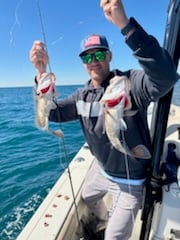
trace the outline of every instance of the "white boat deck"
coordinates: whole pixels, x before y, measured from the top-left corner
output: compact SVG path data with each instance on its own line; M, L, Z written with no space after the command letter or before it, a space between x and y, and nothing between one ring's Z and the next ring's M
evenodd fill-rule
M16 240L41 240L39 239L53 240L57 238L59 232L63 227L64 223L69 215L68 215L74 205L73 196L68 171L66 170L59 179L45 199L28 223ZM87 172L93 161L93 157L90 152L87 148L82 147L69 166L71 176L72 180L75 197L77 197L80 192L85 176Z

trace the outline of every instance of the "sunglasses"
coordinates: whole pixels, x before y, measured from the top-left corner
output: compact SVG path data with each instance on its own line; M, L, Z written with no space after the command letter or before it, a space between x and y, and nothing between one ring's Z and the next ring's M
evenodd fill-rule
M93 53L90 53L84 54L80 56L83 63L88 64L92 63L94 57L96 61L101 62L99 61L104 61L106 57L107 51L103 51L99 50Z

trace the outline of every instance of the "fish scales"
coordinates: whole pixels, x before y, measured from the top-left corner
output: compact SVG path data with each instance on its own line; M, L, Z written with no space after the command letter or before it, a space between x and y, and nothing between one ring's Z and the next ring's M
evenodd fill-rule
M43 73L40 80L39 79L37 88L36 107L36 121L37 127L38 127L42 130L54 135L55 136L59 137L63 137L63 133L60 129L55 131L49 128L49 114L51 109L55 109L56 108L56 104L54 103L54 99L56 94L55 87L55 75L52 73Z
M123 118L125 116L133 116L138 112L131 110L132 107L130 93L129 94L130 89L129 80L126 76L114 76L110 81L110 83L100 101L103 106L104 111L105 129L107 135L113 147L122 153L138 158L149 159L151 155L148 149L144 145L140 144L136 146L132 149L129 149L127 144L123 138L123 144L120 140L120 133L122 130L122 136L127 129L126 123Z

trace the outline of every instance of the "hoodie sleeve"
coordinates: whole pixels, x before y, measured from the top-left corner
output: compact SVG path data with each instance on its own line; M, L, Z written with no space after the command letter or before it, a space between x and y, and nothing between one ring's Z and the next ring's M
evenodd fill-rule
M56 103L57 107L56 109L51 110L49 117L49 120L55 122L64 122L76 120L78 119L78 116L76 106L76 98L78 90L76 92L64 99L59 101Z
M166 94L173 86L176 82L178 78L175 65L172 59L167 51L159 45L158 41L152 36L147 34L139 24L137 28L134 32L130 37L126 39L126 42L133 51L133 55L138 61L143 70L144 71L131 71L131 79L133 87L132 87L135 93L142 101L146 101L147 105L151 101L155 101L159 98Z

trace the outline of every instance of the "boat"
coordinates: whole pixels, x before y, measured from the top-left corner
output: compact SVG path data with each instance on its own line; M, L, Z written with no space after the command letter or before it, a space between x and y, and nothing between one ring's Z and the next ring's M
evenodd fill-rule
M69 166L63 173L51 190L38 209L32 217L18 237L17 240L42 240L40 239L49 240L74 240L87 239L82 237L83 231L83 227L92 223L93 219L93 214L89 212L89 210L81 198L81 191L84 179L88 171L94 162L94 158L89 149L87 144L85 143L74 157ZM163 221L160 226L168 229L164 230L169 236L171 235L170 231L173 229L180 230L180 186L175 182L170 185L170 192L165 189L164 192L164 201L156 206L156 211L154 223L151 234L158 234L154 232L160 230L155 228L157 227L157 222ZM165 145L162 158L165 158L167 151L167 143L175 143L177 147L177 154L180 159L180 106L172 105L170 112L166 137ZM136 219L131 240L138 240L140 236L140 230L142 222L141 217L142 212L140 210ZM105 199L106 204L110 203L110 196L106 196ZM167 219L172 223L165 227ZM165 220L160 220L157 215L158 215ZM162 238L153 238L156 239L164 239ZM72 185L73 183L73 193L72 190ZM174 239L180 239L180 238L171 238ZM171 239L170 237L165 239Z
M173 89L156 103L150 106L148 117L149 127L152 135L153 147L152 167L149 179L149 184L144 195L144 201L143 208L139 210L138 214L135 220L132 236L129 240L173 240L180 239L180 165L177 169L174 179L161 184L164 176L160 172L160 167L163 163L166 164L170 146L173 146L174 153L177 159L180 159L180 105L177 105L172 102L173 96ZM87 144L85 142L58 180L42 203L19 235L16 240L95 240L104 238L96 238L93 234L93 228L96 222L96 218L90 211L81 198L81 193L84 180L86 175L91 167L94 163L94 157L91 153ZM164 46L171 54L175 62L177 69L180 56L180 28L180 0L170 0L168 11L167 22ZM111 196L107 194L104 199L108 208L111 202Z

